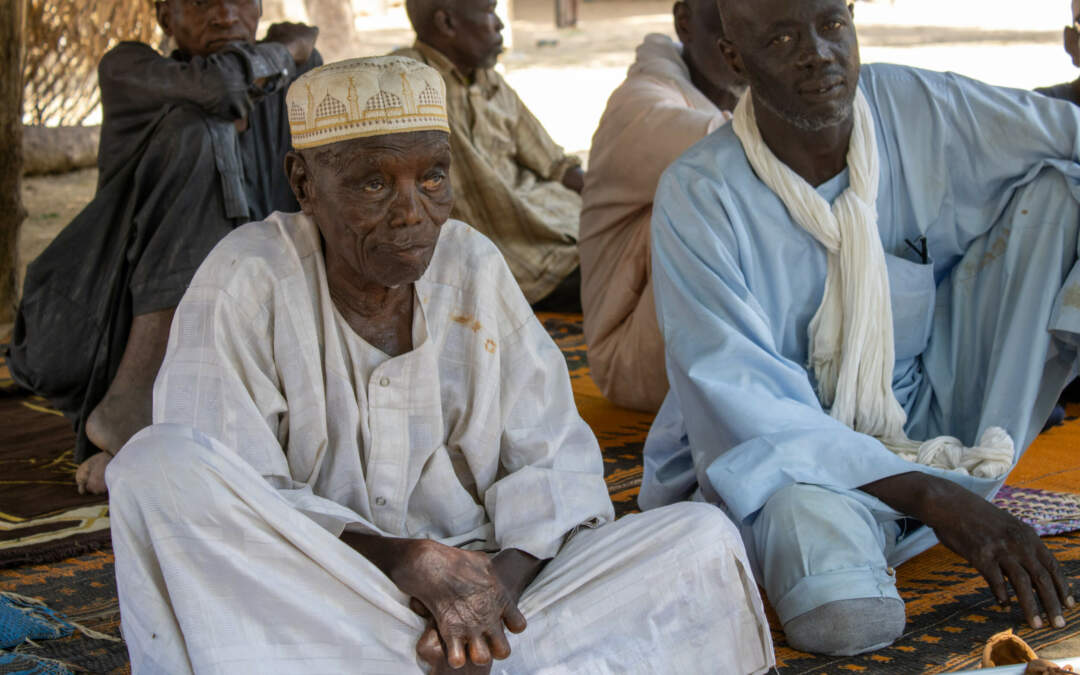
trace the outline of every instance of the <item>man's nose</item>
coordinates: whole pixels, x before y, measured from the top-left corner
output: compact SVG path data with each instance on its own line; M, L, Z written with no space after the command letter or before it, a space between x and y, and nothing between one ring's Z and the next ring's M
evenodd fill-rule
M212 3L209 11L210 19L215 25L224 26L230 26L236 23L239 19L239 12L238 3L234 0L218 0Z
M393 202L392 207L390 225L397 227L405 227L417 225L423 220L422 209L417 188L410 183L399 189Z
M797 64L801 66L810 66L834 60L834 55L829 41L824 39L814 30L810 30L807 35L807 39L803 42L803 46L797 57Z

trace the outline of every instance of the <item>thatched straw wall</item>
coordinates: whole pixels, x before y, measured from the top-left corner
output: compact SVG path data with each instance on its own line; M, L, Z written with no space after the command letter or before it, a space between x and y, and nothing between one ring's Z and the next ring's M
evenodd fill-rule
M153 0L28 0L25 67L24 120L27 124L80 125L97 106L99 99L96 71L99 60L106 51L122 40L138 40L154 45L161 37L154 13Z

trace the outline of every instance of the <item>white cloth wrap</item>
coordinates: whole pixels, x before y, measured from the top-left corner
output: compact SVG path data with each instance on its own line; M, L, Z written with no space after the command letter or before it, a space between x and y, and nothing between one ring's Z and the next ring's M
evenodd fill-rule
M757 176L780 198L795 221L815 238L827 251L827 274L822 302L809 325L808 361L818 381L818 397L834 418L853 429L878 438L887 448L908 460L938 468L989 478L1000 478L1011 468L1015 452L1012 438L999 426L985 430L977 446L967 447L958 439L944 435L921 443L908 439L903 429L907 415L893 394L894 341L890 290L884 251L878 231L876 203L879 175L879 157L871 110L861 90L857 90L853 108L853 126L847 157L850 186L830 205L802 178L776 157L762 138L755 119L752 97L749 91L739 100L731 123Z

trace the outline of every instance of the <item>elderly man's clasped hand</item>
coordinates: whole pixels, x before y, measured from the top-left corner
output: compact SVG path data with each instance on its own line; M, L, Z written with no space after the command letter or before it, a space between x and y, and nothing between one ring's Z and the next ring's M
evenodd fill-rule
M429 624L417 646L419 656L438 670L444 661L456 670L470 662L474 665L487 666L494 659L503 659L509 656L511 650L503 627L519 634L526 628L526 621L516 605L517 598L500 579L492 559L484 553L457 549L427 540L420 540L413 549L416 553L394 578L395 583L413 598L411 605L420 615L429 619Z
M505 630L520 634L526 627L526 619L516 605L520 595L546 562L516 549L505 549L493 557L482 552L463 550L426 539L398 539L346 532L341 539L373 562L410 598L410 608L429 621L417 644L417 655L432 667L432 672L487 673L493 660L509 658L511 649Z

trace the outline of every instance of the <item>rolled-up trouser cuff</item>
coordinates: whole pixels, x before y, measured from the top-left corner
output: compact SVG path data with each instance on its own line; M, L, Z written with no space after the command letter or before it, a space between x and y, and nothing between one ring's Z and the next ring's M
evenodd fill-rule
M782 598L770 598L780 620L784 624L805 613L830 602L845 600L867 598L890 598L902 601L896 586L895 571L887 567L859 567L806 577L797 582Z

